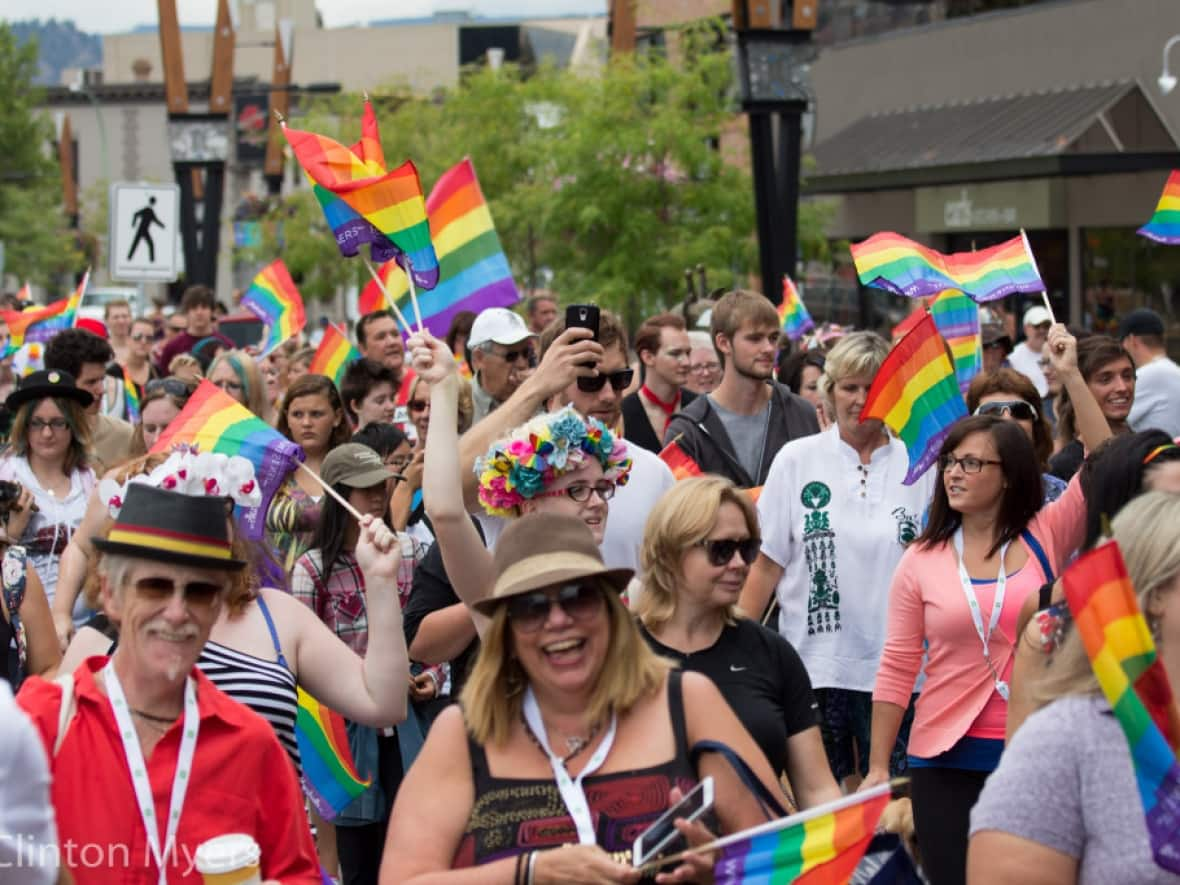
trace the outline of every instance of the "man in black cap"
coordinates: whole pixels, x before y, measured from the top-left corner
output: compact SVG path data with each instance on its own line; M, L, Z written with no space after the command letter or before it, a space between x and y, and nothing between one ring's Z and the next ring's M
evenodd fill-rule
M1174 438L1180 435L1180 367L1167 356L1165 345L1165 327L1162 319L1155 311L1140 307L1124 316L1118 328L1117 337L1123 347L1131 356L1136 367L1135 400L1127 421L1134 431L1153 429L1163 430Z

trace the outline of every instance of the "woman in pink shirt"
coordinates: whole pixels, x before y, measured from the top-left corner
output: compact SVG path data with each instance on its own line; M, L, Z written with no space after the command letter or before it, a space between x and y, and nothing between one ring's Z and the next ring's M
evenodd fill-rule
M991 415L965 418L952 427L940 451L941 482L936 485L926 530L904 553L892 579L886 640L874 693L870 763L866 786L888 779L889 754L926 653L926 681L918 700L908 747L915 824L925 872L933 885L964 882L969 813L989 773L996 767L1002 750L1017 617L1025 598L1056 575L1082 540L1085 517L1084 499L1078 481L1073 482L1059 500L1043 507L1040 468L1032 443L1019 425ZM1051 330L1049 351L1058 373L1089 417L1100 414L1077 370L1074 339L1060 325ZM1091 444L1102 435L1099 423L1094 422Z

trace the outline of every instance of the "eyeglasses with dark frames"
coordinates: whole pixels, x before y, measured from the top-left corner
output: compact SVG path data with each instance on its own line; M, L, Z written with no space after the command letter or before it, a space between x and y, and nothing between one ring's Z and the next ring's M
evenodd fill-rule
M966 474L979 474L985 465L1001 465L1003 461L992 459L983 459L973 456L958 458L952 455L944 455L939 458L939 469L945 473L957 464Z
M584 503L590 499L592 493L596 493L604 502L609 501L614 496L616 489L616 484L607 480L602 480L593 484L585 483L575 483L563 489L542 492L534 496L535 498L565 496L578 503Z

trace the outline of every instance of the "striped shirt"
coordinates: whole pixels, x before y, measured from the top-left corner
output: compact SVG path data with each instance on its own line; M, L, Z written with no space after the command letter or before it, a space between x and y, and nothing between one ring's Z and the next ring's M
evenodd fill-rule
M197 664L200 669L217 688L263 717L270 725L298 771L301 771L300 755L295 735L295 725L298 707L295 676L283 665L232 649L210 640L201 651Z

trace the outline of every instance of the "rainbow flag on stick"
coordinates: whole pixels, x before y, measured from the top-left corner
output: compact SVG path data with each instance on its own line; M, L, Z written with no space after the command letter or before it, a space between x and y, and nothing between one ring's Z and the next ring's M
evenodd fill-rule
M259 272L241 298L241 304L267 325L266 335L261 344L261 356L265 356L287 340L302 330L306 321L304 305L300 294L283 261L280 257Z
M1157 242L1167 244L1180 244L1180 169L1170 173L1155 210L1150 220L1136 232L1141 235Z
M305 459L302 449L206 379L202 381L182 411L157 440L150 452L170 452L175 445L183 444L203 451L244 456L254 465L261 498L259 507L237 510L237 515L247 537L255 541L263 536L266 511L275 492L297 462Z
M439 267L431 237L421 185L416 167L408 160L392 172L386 170L371 104L366 100L360 142L350 148L324 136L283 126L284 134L302 168L317 188L316 194L344 257L354 257L363 243L377 244L379 248L373 258L380 261L390 254L381 239L382 234L392 246L398 263L409 268L418 287L432 290L438 281Z
M937 294L947 289L958 289L979 302L995 300L1017 292L1041 292L1045 289L1025 237L1021 235L999 245L973 252L943 254L892 232L882 232L850 247L861 283L908 297L921 297Z
M675 479L679 480L703 475L703 471L694 459L685 452L678 444L677 437L670 442L659 452L659 456L671 469Z
M795 341L814 328L815 324L807 310L799 294L795 285L788 275L783 276L783 285L782 300L777 309L781 328L790 340Z
M88 285L89 272L88 268L75 290L68 298L62 299L41 308L17 312L13 311L0 311L0 317L8 326L10 335L8 352L14 352L28 343L45 343L60 331L74 326L78 309Z
M906 444L911 466L902 483L911 485L934 463L942 442L953 423L968 413L943 341L931 316L927 313L893 348L878 371L869 392L860 420L879 418Z
M1180 874L1180 769L1175 751L1180 744L1180 719L1170 684L1139 606L1118 545L1112 540L1079 557L1063 574L1063 584L1071 612L1098 681L1128 741L1154 858L1158 866Z
M973 300L959 290L945 290L930 303L929 310L939 333L951 349L955 373L961 391L965 397L972 379L982 369L982 348L979 307Z
M720 840L714 845L721 851L714 868L715 885L771 885L775 883L802 885L836 885L847 882L863 856L882 812L891 799L891 784L883 785L821 805L798 814L768 823Z
M125 412L128 421L133 424L139 423L141 415L140 400L137 388L126 367L122 367L122 372Z
M305 794L324 820L331 821L372 783L371 777L363 781L357 772L349 746L343 718L298 687L297 691L298 707L295 730L303 770L302 777Z
M454 314L466 310L478 312L490 307L508 307L521 299L470 159L466 158L441 175L426 201L432 238L439 257L440 273L437 287L427 295L418 294L424 323L437 338L445 336ZM401 269L392 263L379 270L387 289L406 315L411 316L408 283ZM376 303L381 296L379 291L362 293L361 305ZM377 288L371 281L365 290Z
M329 325L325 329L323 337L309 365L308 372L324 375L331 379L339 389L344 374L349 364L362 356L344 334L335 325Z

